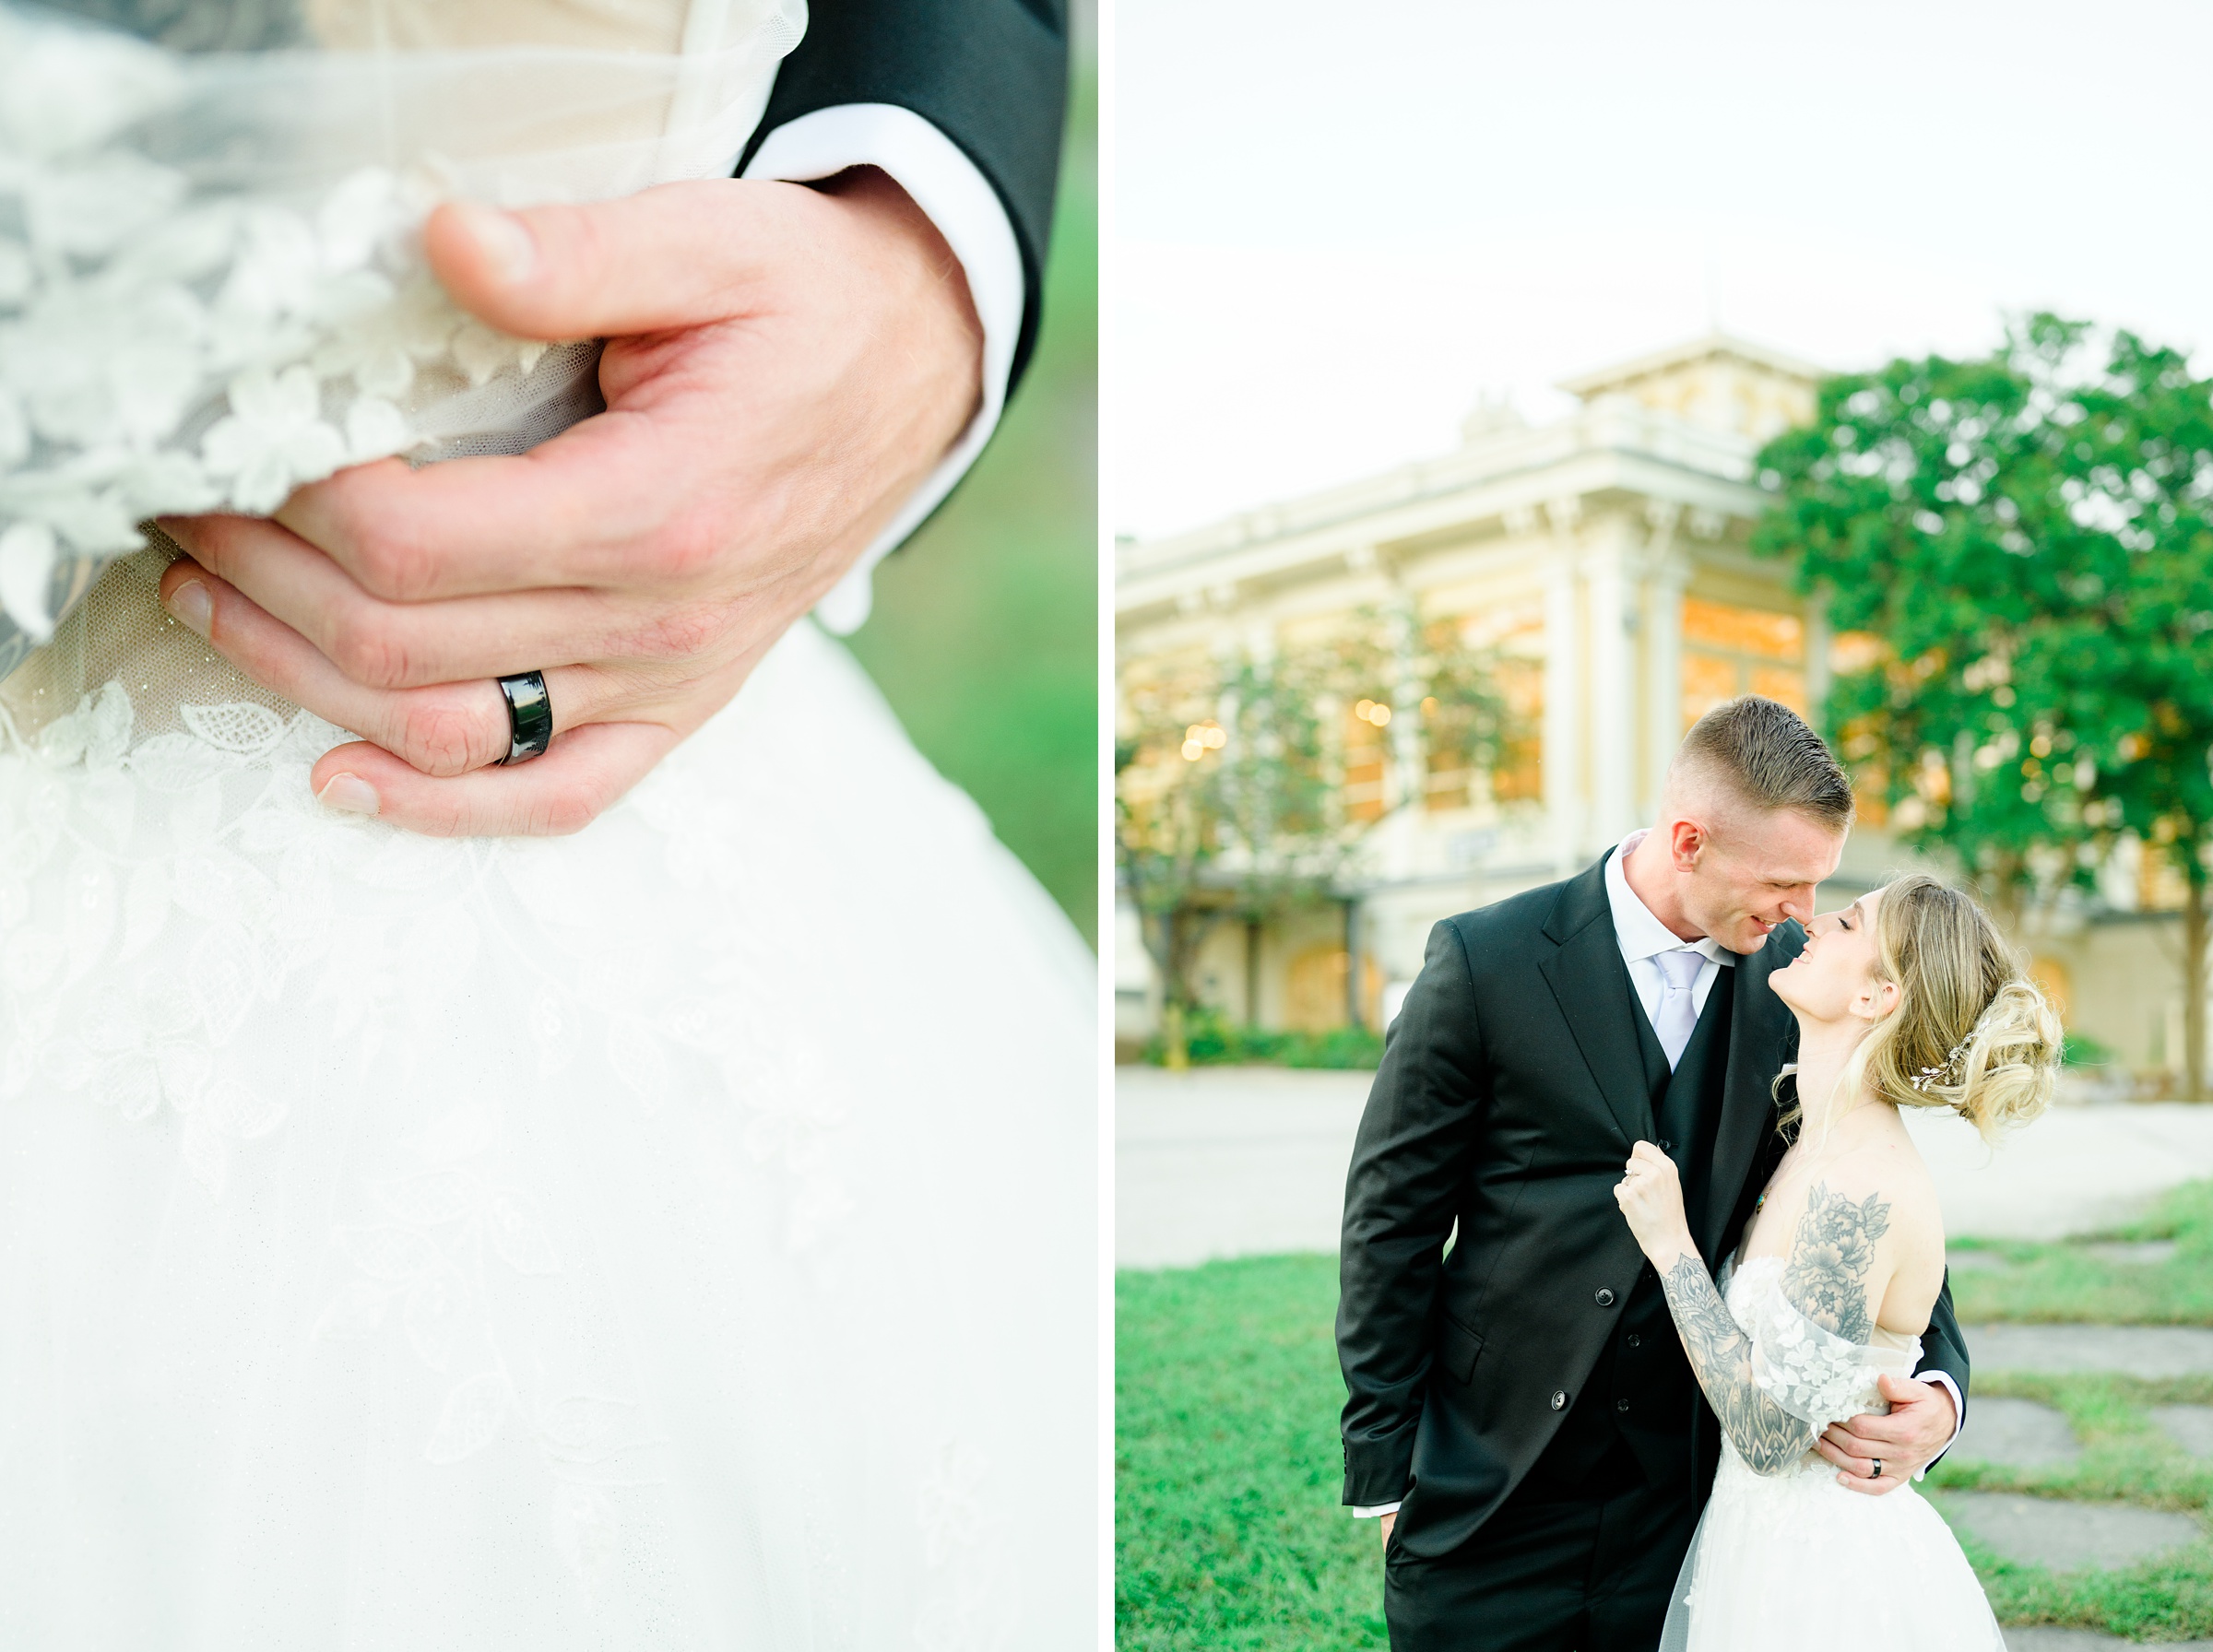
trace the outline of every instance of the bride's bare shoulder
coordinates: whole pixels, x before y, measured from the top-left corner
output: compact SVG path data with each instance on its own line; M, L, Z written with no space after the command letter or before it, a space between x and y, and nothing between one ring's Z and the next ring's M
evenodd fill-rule
M1810 1191L1792 1240L1790 1267L1808 1290L1822 1284L1832 1301L1854 1286L1865 1316L1853 1316L1835 1328L1857 1341L1875 1327L1913 1334L1923 1328L1943 1281L1944 1241L1941 1212L1933 1178L1902 1130L1896 1139L1875 1140L1838 1159Z

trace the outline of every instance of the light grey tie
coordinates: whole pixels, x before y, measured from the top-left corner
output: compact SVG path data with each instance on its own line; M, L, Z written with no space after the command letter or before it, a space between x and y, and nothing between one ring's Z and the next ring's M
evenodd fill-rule
M1707 961L1701 953L1687 950L1672 950L1652 955L1663 978L1663 991L1652 1022L1672 1072L1675 1068L1693 1033L1698 1017L1692 990Z

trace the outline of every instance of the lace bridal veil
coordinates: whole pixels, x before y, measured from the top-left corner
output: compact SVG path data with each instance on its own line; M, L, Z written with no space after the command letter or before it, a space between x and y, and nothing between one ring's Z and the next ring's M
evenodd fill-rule
M423 274L415 231L434 200L582 200L729 171L806 18L798 0L77 0L67 16L0 1L0 1645L12 1652L716 1652L960 1651L1089 1646L1095 1635L1094 975L1083 946L964 797L929 770L848 656L804 623L776 646L737 698L590 829L562 841L422 839L319 808L306 770L342 733L253 686L160 613L135 524L158 512L269 511L292 486L364 458L519 451L595 408L594 347L524 344L467 322Z

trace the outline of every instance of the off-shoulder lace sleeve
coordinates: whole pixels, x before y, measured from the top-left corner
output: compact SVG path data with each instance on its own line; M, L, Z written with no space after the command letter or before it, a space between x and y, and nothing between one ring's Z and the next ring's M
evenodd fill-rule
M1781 1410L1818 1429L1864 1412L1887 1410L1876 1383L1878 1375L1910 1375L1920 1355L1917 1339L1901 1348L1855 1344L1825 1329L1794 1305L1783 1292L1781 1268L1769 1267L1745 1280L1731 1307L1751 1340L1750 1364L1753 1380Z

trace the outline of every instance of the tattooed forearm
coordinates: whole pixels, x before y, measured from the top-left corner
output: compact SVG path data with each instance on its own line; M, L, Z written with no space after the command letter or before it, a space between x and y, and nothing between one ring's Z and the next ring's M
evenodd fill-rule
M1751 1365L1752 1343L1727 1308L1698 1257L1685 1253L1661 1279L1664 1293L1692 1367L1724 1431L1746 1464L1758 1473L1772 1475L1787 1468L1811 1447L1817 1429L1780 1408L1754 1381Z
M1824 1184L1814 1186L1799 1223L1782 1280L1783 1294L1805 1315L1848 1342L1865 1344L1874 1328L1864 1283L1874 1261L1876 1242L1888 1231L1889 1205L1873 1192L1861 1203L1834 1194Z
M1662 1279L1663 1291L1693 1369L1726 1434L1748 1466L1762 1474L1780 1473L1811 1447L1818 1429L1784 1410L1753 1380L1751 1339L1731 1314L1698 1257L1686 1253ZM1782 1293L1801 1313L1847 1342L1865 1344L1873 1329L1866 1281L1875 1262L1876 1242L1888 1231L1889 1205L1875 1193L1858 1203L1818 1184L1811 1191L1781 1276Z

